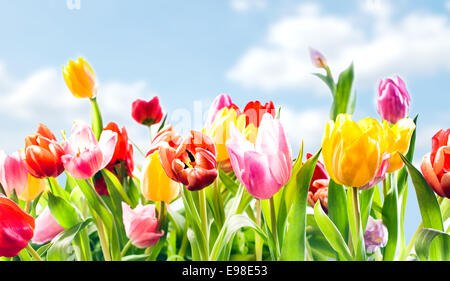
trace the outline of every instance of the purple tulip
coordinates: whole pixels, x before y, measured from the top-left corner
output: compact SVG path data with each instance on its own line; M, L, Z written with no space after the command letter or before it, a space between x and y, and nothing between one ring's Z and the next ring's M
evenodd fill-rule
M376 252L378 248L386 246L388 239L388 232L386 227L381 220L375 220L369 216L364 236L365 241L365 245L367 252L372 252L370 253Z
M326 59L322 53L315 49L311 48L309 48L310 55L311 61L315 67L320 68L327 68L327 63Z
M404 82L400 77L396 76L395 78L382 80L379 85L377 100L377 109L382 119L387 121L392 124L396 124L399 120L408 116L409 109L410 103L410 97Z
M265 114L262 119L256 140L255 145L247 140L233 125L230 128L230 134L231 138L226 143L232 167L237 177L251 195L258 199L270 199L283 186L289 181L292 171L292 162L291 151L283 128L279 120L274 120L271 114Z

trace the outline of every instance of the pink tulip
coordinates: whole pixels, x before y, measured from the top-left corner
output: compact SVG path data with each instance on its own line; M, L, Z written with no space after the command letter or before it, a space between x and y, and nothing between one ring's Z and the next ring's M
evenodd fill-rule
M381 117L392 124L396 124L399 120L408 116L410 101L410 97L404 82L400 77L396 76L395 78L382 80L379 85L377 100L377 110Z
M213 123L218 112L222 109L226 107L229 108L235 105L233 104L230 96L226 94L219 94L214 100L209 109L206 125L207 128L211 126Z
M110 161L113 156L117 139L117 133L109 130L103 131L98 142L97 141L92 130L89 126L82 124L74 124L70 138L64 143L64 154L61 159L66 170L71 176L77 179L87 179L91 177L106 166Z
M21 194L27 186L28 177L28 173L26 164L20 156L20 155L17 151L10 156L5 154L4 151L0 150L0 182L5 190L5 191L8 196L15 190L17 195Z
M44 210L35 221L35 228L34 235L31 241L35 244L44 244L52 240L56 236L64 230L64 229L56 220L52 215L49 208L47 206Z
M146 205L144 206L139 204L133 211L130 206L122 202L123 218L123 222L125 229L126 234L128 238L132 241L132 244L141 249L149 247L157 243L160 237L164 236L164 231L158 233L158 221L155 215L155 205Z
M241 183L243 183L249 193L257 199L270 199L283 186L287 183L291 176L292 170L292 163L291 150L289 145L283 128L279 120L274 120L270 114L265 114L262 119L256 140L255 145L245 139L234 126L230 127L230 138L226 144L234 172Z

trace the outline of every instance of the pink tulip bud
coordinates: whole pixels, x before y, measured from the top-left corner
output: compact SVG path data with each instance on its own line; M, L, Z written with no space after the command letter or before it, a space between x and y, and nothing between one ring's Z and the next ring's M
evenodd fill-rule
M326 59L323 54L318 51L318 50L311 48L309 48L311 61L312 61L313 65L318 68L324 68L324 70L327 66L327 62Z
M56 220L52 215L49 208L47 206L44 210L35 221L35 231L32 240L33 244L44 244L52 240L56 236L64 230L64 229Z
M366 251L374 253L378 248L386 246L388 239L388 232L386 227L381 220L375 220L369 216L364 236Z
M19 195L23 192L27 185L28 176L28 172L26 164L22 159L17 151L10 156L5 154L4 151L0 150L0 182L5 190L7 196L9 196L14 189L17 195Z
M160 237L164 236L164 231L158 233L158 221L155 215L155 205L146 205L144 206L139 204L134 210L129 206L122 201L123 221L127 237L132 241L133 245L139 248L146 248L156 244Z
M382 80L379 85L377 100L377 110L383 120L390 122L392 124L396 124L399 120L408 116L410 103L410 97L404 82L400 77L396 76L395 78Z

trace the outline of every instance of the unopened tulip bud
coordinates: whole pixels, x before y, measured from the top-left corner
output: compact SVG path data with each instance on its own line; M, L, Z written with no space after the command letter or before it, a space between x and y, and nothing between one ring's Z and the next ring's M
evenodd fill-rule
M160 122L163 116L162 110L159 101L159 97L155 97L148 102L140 99L133 102L132 107L132 116L136 122L148 126L155 124Z
M310 53L310 57L312 62L314 66L318 68L322 68L326 69L328 65L327 64L326 57L325 59L324 55L317 50L312 48L309 49Z
M397 76L396 78L382 80L379 85L378 93L377 98L377 110L383 120L385 120L392 124L396 124L399 120L407 117L409 112L410 101L410 97L405 84L401 78Z
M146 248L151 246L157 243L160 237L164 236L164 231L158 233L158 221L156 217L154 205L138 205L134 210L129 206L122 201L123 217L123 221L127 237L131 240L132 244L139 248Z
M95 98L97 91L97 85L96 78L95 74L90 66L84 58L80 57L77 61L69 60L69 63L63 67L63 73L64 79L69 89L74 96L78 98Z

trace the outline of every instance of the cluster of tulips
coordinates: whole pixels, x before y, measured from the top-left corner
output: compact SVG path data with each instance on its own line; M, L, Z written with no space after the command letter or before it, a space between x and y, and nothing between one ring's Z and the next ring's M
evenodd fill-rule
M63 68L64 80L74 97L91 100L92 124L75 123L68 138L63 131L61 141L44 124L39 124L36 132L25 137L25 147L9 156L0 151L0 256L2 260L77 260L81 261L98 260L200 260L204 261L229 260L388 260L450 260L450 239L447 221L450 215L450 129L438 131L432 139L431 152L424 157L419 171L412 165L417 117L413 120L408 117L410 97L405 84L400 77L380 81L377 98L378 112L382 119L366 118L356 122L352 120L356 97L353 88L353 65L343 71L336 82L323 54L311 48L312 63L325 72L313 74L327 84L333 98L330 119L325 128L321 148L317 153L303 155L303 143L297 157L293 157L288 139L279 117L283 112L271 102L250 101L243 109L234 104L229 95L221 94L212 103L203 129L182 136L168 123L156 96L149 101L137 100L132 103L131 117L150 130L160 128L144 150L135 147L128 137L127 130L112 122L104 126L97 100L97 85L95 73L84 59L72 60ZM422 222L410 241L406 241L404 228L409 176L413 182L422 218ZM134 151L147 151L142 166L134 163Z

